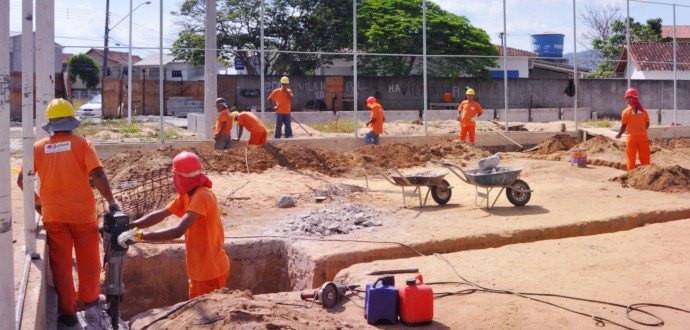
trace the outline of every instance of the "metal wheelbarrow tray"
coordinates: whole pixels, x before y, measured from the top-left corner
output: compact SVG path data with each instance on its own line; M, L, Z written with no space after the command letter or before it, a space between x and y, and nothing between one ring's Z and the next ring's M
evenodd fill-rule
M530 200L532 191L527 183L518 178L523 168L519 167L496 167L494 173L484 173L479 169L474 169L464 170L460 167L454 164L445 162L432 160L431 162L445 167L459 177L462 181L475 186L475 203L478 207L485 199L487 209L491 209L495 204L502 191L506 189L506 196L511 204L515 206L525 206ZM498 194L491 204L489 204L491 191L495 188L501 188ZM480 192L478 188L484 188L486 192Z
M402 174L394 165L388 165L396 174L390 176L383 171L371 165L365 165L366 168L374 171L391 183L402 188L403 200L405 207L409 206L407 196L412 199L416 196L419 200L419 207L425 206L429 195L440 205L444 205L450 200L452 192L452 188L448 182L444 178L449 172L446 170L424 171L410 174ZM423 200L422 198L421 187L429 187ZM404 187L414 187L412 192L406 192Z

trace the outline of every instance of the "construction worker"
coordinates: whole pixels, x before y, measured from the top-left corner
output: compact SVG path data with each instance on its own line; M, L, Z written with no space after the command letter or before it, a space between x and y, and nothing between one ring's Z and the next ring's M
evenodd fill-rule
M480 104L474 100L475 92L472 88L466 89L466 100L462 101L458 108L458 120L460 123L460 130L459 139L464 142L469 134L469 142L474 144L475 140L475 136L476 124L474 118L476 116L480 116L483 114L483 110Z
M47 122L41 127L51 135L34 143L34 172L40 179L40 187L37 198L37 210L41 213L49 248L49 257L53 280L58 299L57 313L59 326L75 326L78 322L76 306L77 299L83 303L86 309L84 314L88 329L100 329L109 322L107 316L99 303L101 266L100 259L100 237L97 218L96 201L89 180L91 178L95 187L108 202L110 211L120 210L120 206L114 200L109 183L93 144L88 139L71 133L80 123L72 104L60 97L51 101L46 110ZM75 290L73 275L73 247L76 258L76 269L78 280L78 290ZM17 182L18 186L23 189L23 173L20 172ZM101 323L105 315L106 319Z
M194 153L183 151L173 158L173 181L175 189L178 194L175 199L163 208L148 214L130 223L129 230L121 234L118 238L118 243L125 248L130 244L145 241L166 241L185 236L186 259L189 282L189 299L224 288L231 268L228 256L224 248L224 230L218 209L216 196L210 189L213 183L207 176L201 173L202 165L198 156ZM140 229L156 225L161 222L171 215L175 215L180 218L176 225L168 228L145 232Z
M384 111L383 107L379 104L376 98L371 95L367 100L367 105L371 110L370 120L366 124L367 126L371 126L371 129L364 137L365 144L379 144L379 137L383 132L383 124L385 120Z
M622 112L621 119L621 127L618 134L616 135L616 139L620 138L624 132L627 132L626 143L627 165L627 170L632 170L636 168L636 156L639 155L640 165L646 165L650 164L650 145L647 131L650 125L650 120L647 110L639 103L639 94L636 88L629 88L625 94L625 100L628 107Z
M274 90L268 97L272 104L276 114L276 127L274 136L276 140L281 138L282 125L285 125L285 138L292 138L291 119L291 103L294 96L292 90L288 88L290 82L288 76L284 76L280 79L281 87Z
M231 137L232 121L229 110L227 104L223 98L218 98L215 102L218 113L214 131L214 141L215 139L214 149L217 150L228 149L230 146Z
M267 142L267 130L259 118L254 114L250 112L242 112L232 111L231 116L233 121L238 127L238 132L236 140L239 141L245 128L250 132L250 137L247 143L249 145L265 145Z

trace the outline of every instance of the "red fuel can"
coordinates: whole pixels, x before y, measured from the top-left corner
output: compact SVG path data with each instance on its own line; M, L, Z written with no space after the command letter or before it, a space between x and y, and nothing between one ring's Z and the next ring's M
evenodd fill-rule
M416 276L416 278L407 280L405 285L401 285L398 290L400 307L399 313L401 321L408 323L420 323L431 322L433 319L433 291L431 287L423 283L422 274Z

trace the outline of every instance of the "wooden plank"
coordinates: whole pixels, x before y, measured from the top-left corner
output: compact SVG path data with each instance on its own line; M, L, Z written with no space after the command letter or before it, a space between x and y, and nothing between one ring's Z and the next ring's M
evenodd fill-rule
M619 140L619 141L626 137L626 133L622 135L621 139L616 139L616 136L618 132L608 128L593 127L589 127L587 128L580 128L579 130L587 133L588 134L596 136L603 136L610 139L615 140Z

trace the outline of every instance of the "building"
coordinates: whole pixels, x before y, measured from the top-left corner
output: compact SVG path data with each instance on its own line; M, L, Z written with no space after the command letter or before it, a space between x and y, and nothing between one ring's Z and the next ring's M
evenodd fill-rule
M21 32L10 32L10 72L22 72L22 59L25 57L22 53L22 36ZM55 57L54 61L55 65L55 72L62 72L63 54L63 47L59 44L55 43ZM34 41L35 39L35 32L34 34Z
M690 42L690 25L676 25L676 36L677 42ZM673 38L673 26L662 26L662 38Z
M630 43L630 54L632 65L628 65L627 61L628 49L627 44L623 49L618 63L616 67L615 72L625 78L640 80L674 80L673 53L673 43L661 42L647 42L643 43ZM690 42L677 42L676 73L677 80L690 80Z
M169 54L163 54L163 64L165 75L164 80L171 81L197 81L204 80L204 66L196 66L180 61L175 60L173 55ZM159 80L160 62L160 53L156 53L145 57L145 58L133 65L133 78L149 80Z
M129 53L110 50L108 52L108 58L106 76L115 77L126 76L128 71L129 57ZM103 64L104 54L104 50L91 48L86 54L93 58L101 68ZM132 64L137 63L143 59L136 55L132 55Z

